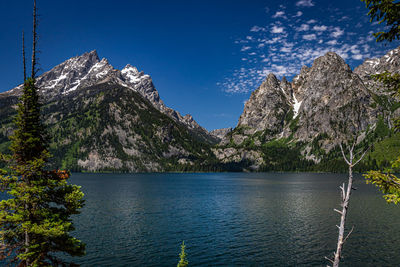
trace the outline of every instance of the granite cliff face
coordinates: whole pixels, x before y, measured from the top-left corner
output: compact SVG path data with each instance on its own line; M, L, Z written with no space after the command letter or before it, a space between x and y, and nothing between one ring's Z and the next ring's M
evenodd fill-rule
M284 76L280 82L273 74L269 74L261 86L252 93L234 130L226 136L214 150L215 156L225 163L232 162L251 161L251 169L258 169L264 165L270 164L270 158L266 155L276 148L271 146L278 144L283 148L295 151L298 155L299 160L309 161L307 164L315 164L328 157L329 153L335 149L340 141L359 135L359 142L369 133L374 130L380 116L386 116L380 105L376 105L375 100L385 94L377 89L380 85L371 78L372 74L388 71L393 72L400 72L400 49L398 48L379 59L367 60L360 66L353 71L340 56L332 52L316 59L311 67L304 66L290 84Z
M228 133L232 131L232 128L220 128L222 129L217 129L210 131L210 134L214 136L220 140L222 140Z

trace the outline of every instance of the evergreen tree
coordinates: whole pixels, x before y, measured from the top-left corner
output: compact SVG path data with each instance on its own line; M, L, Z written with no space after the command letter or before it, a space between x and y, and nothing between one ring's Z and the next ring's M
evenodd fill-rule
M400 4L398 1L390 0L360 0L364 2L369 10L368 14L372 21L376 20L380 23L386 23L387 29L389 30L378 32L373 34L376 38L376 42L399 40L400 38ZM366 182L374 184L382 191L387 202L396 204L400 202L400 179L393 173L400 168L400 155L392 164L391 168L388 169L383 172L372 170L365 174ZM399 99L400 93L400 74L385 72L380 74L374 75L374 78L382 83L384 87L382 89L387 91L394 100ZM400 118L395 118L395 128L396 131L400 130Z
M385 22L388 29L385 33L385 31L378 32L373 34L378 42L385 41L385 40L390 42L397 39L398 41L400 38L400 19L399 21L400 13L400 2L393 0L362 0L360 1L365 2L366 6L369 10L368 14L371 18L371 22L376 19L380 24Z
M38 89L35 85L36 65L36 47L37 39L36 28L37 24L36 13L36 1L34 1L33 49L32 60L32 76L26 80L25 55L25 50L23 45L24 69L24 82L23 91L17 109L17 115L15 119L16 129L11 137L11 147L12 155L1 155L1 159L8 163L9 170L0 170L0 190L8 194L9 198L0 202L0 260L18 264L18 266L45 266L67 264L63 260L57 257L54 253L63 252L73 256L80 256L85 254L85 245L80 241L69 234L74 228L71 218L72 214L79 214L79 210L83 205L83 194L79 186L68 184L69 171L48 170L48 164L51 157L47 147L46 129L41 119Z
M177 267L186 267L188 266L187 255L185 252L185 249L186 247L183 240L181 247L181 253L179 254L180 258L180 262L179 260Z

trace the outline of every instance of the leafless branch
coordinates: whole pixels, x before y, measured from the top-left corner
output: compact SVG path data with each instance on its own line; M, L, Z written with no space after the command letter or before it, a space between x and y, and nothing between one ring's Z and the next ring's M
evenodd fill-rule
M334 209L334 211L340 213L338 214L343 214L342 211L340 211L336 209Z
M328 258L328 257L325 256L325 259L329 261L333 264L335 262L333 260Z
M372 146L371 144L363 153L360 158L356 161L357 162L352 165L354 166L360 162L364 157L369 150Z
M344 152L342 144L340 142L340 146L342 154L342 155L347 164L350 165L350 163L347 159Z
M344 243L345 243L349 236L350 236L354 229L354 226L352 226L352 228L345 238L343 242Z

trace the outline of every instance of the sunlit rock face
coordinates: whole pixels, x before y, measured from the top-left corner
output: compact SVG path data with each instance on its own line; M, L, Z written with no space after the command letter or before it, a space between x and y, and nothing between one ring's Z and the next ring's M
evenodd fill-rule
M134 90L139 93L161 112L167 115L177 122L181 123L193 131L205 141L210 143L214 143L219 140L211 134L197 123L190 114L183 116L178 112L166 106L160 98L159 94L152 81L151 77L130 64L127 65L121 70L116 69L104 58L100 60L96 51L96 50L71 58L67 60L39 76L36 83L43 97L47 101L67 95L76 90L107 82L115 83ZM8 96L17 96L21 94L22 85L21 85L9 91L0 94L0 98Z
M209 158L209 154L213 157L210 150L210 145L215 143L220 139L210 134L188 114L183 116L178 112L166 106L161 99L149 75L128 64L121 70L116 69L105 59L99 59L96 50L67 60L39 76L36 80L43 104L44 119L49 128L51 139L51 148L59 167L80 170L97 171L102 170L135 172L144 171L159 171L174 170L182 165L202 164L198 158ZM13 131L12 117L15 113L16 104L22 92L22 84L9 91L0 94L0 148L7 148L8 138Z
M243 153L243 151L261 151L263 145L273 140L286 139L290 144L297 143L309 144L314 142L314 149L309 145L303 145L301 153L304 158L319 162L323 156L312 154L316 146L328 153L342 140L350 138L357 134L373 129L380 115L384 114L379 105L374 105L373 97L385 95L385 92L379 89L383 86L372 79L371 74L381 73L385 71L400 73L400 47L389 52L381 58L367 60L353 71L338 54L329 52L319 58L315 59L311 67L304 66L298 75L289 83L284 76L280 82L273 74L269 74L264 82L251 95L245 106L235 129L224 137L215 151L216 157L225 162L251 160L256 163L256 167L266 163L263 157L263 153L257 158L254 153Z

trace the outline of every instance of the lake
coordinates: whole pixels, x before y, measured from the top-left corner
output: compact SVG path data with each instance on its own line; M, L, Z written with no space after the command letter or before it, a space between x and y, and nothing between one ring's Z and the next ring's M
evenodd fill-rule
M74 217L77 229L74 234L87 244L87 255L74 261L85 266L176 266L179 259L180 245L184 239L190 266L325 266L329 263L323 257L330 256L336 247L337 227L340 217L332 208L339 208L339 185L348 178L344 174L278 173L221 173L199 174L82 174L74 173L70 181L81 186L85 194L86 204L81 215ZM344 258L341 266L400 266L400 206L390 205L385 202L375 187L365 184L361 175L356 175L355 188L351 198L347 227L355 226L354 231L344 246Z

